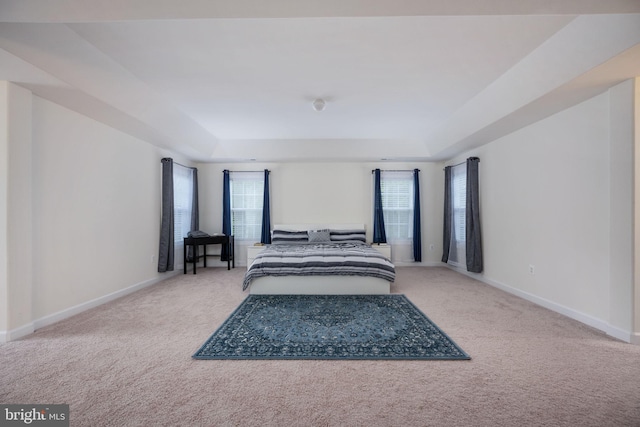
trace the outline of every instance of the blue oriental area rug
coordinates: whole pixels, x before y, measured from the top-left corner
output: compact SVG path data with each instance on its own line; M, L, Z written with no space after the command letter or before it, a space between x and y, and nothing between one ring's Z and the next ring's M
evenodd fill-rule
M192 357L196 359L308 359L437 360L470 360L468 355L402 294L385 295L249 295L233 313Z

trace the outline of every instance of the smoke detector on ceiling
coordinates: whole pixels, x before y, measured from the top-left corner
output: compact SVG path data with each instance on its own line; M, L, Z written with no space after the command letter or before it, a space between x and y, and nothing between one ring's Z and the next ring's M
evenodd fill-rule
M314 110L318 112L322 111L325 109L326 103L323 99L319 98L317 99L315 99L312 104Z

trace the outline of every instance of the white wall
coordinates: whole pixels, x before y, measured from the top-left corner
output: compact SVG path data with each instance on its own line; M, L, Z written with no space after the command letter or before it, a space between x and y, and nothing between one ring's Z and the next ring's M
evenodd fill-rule
M635 126L634 145L634 191L633 195L634 205L634 273L634 326L635 333L633 339L634 343L640 345L640 273L640 250L635 249L640 247L640 77L636 77L634 84L634 122Z
M5 331L9 329L8 286L8 230L8 208L9 164L9 145L7 127L8 129L8 112L9 108L8 99L8 82L0 82L0 331Z
M33 320L45 319L110 295L117 295L123 291L147 284L162 277L157 272L157 264L160 200L160 151L151 145L48 101L34 96L33 109L34 267Z
M32 285L33 281L32 232L32 170L32 118L31 114L32 104L32 96L29 91L13 84L9 84L9 123L8 127L9 139L9 171L8 218L9 228L7 233L10 246L9 253L9 268L8 283L18 283L22 286L10 286L8 290L9 314L9 327L22 324L28 322L32 314Z
M2 159L0 169L1 182L0 201L0 291L1 296L0 301L0 338L6 338L2 331L17 328L28 323L31 319L32 307L31 301L32 289L32 178L31 109L32 97L29 91L8 82L0 82L0 98L2 121L0 136L0 155Z
M632 160L630 155L632 148L633 123L630 119L632 85L626 82L610 91L465 154L450 163L454 163L472 155L480 157L481 216L485 267L481 279L599 328L617 337L628 340L631 330L631 308L632 287L631 240ZM529 272L529 265L535 266L534 275Z
M423 264L435 264L440 262L442 243L442 166L435 163L360 163L348 162L342 163L287 162L263 164L199 164L200 208L200 223L203 230L209 232L222 232L222 170L227 169L234 171L270 169L272 224L293 223L321 224L326 223L366 223L369 241L372 237L372 169L420 169L423 258ZM408 262L412 254L407 251L395 250L394 262ZM241 264L247 260L242 246L237 244L238 260ZM433 250L428 249L433 245Z
M633 228L634 202L633 191L634 169L634 81L629 80L612 88L609 92L609 113L610 125L609 130L610 152L610 273L609 281L610 287L610 308L609 325L622 331L633 331L633 259L634 249Z
M0 82L0 218L0 342L21 337L39 328L157 282L181 271L178 262L174 273L157 274L161 184L161 157L169 156L184 164L185 160L82 115L31 94L28 90L7 82Z

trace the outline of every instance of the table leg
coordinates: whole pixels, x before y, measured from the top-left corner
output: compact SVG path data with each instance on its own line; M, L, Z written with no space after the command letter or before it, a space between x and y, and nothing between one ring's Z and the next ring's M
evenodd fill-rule
M187 245L185 243L183 246L183 265L184 273L182 274L187 274L187 267L186 256L187 248L186 250Z

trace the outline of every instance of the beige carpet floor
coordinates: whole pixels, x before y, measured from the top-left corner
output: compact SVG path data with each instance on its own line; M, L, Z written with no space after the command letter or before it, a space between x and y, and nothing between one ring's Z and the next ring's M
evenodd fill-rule
M640 348L608 337L599 331L444 268L399 267L393 293L403 293L472 357L471 361L242 361L194 360L190 357L246 296L241 290L242 267L231 271L221 268L198 269L198 275L180 275L113 302L37 331L24 339L0 345L0 403L69 403L72 426L640 426Z

